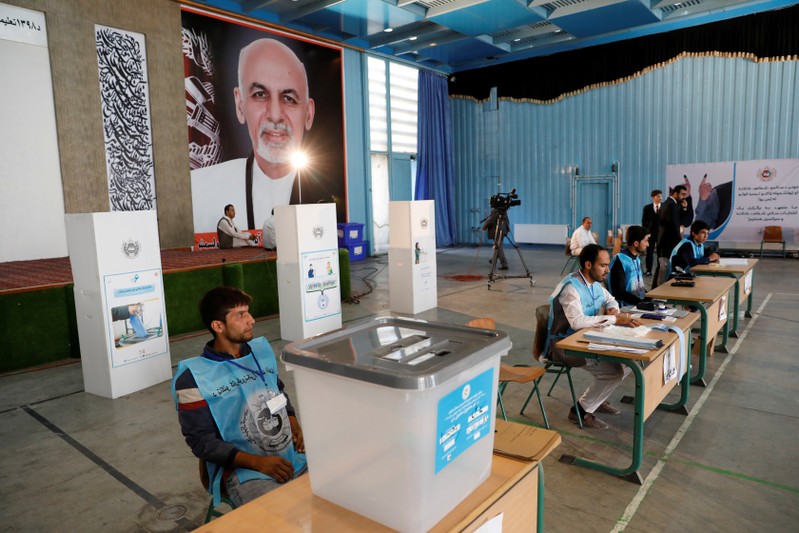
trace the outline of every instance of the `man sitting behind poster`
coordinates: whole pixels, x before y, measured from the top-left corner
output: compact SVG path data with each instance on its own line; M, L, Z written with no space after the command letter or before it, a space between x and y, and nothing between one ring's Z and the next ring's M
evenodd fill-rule
M226 249L253 246L257 235L239 231L233 222L236 214L235 208L231 203L225 206L224 216L218 221L217 228L217 237L220 249Z
M718 261L720 257L718 253L709 249L705 249L704 244L708 238L709 230L708 223L697 219L691 226L691 236L680 241L672 252L669 263L670 278L682 271L687 272L694 266Z
M310 95L305 66L288 46L274 39L265 38L256 40L243 48L240 53L238 86L233 89L238 122L247 127L253 151L249 157L236 159L192 171L191 176L195 232L210 231L216 221L212 214L220 211L222 198L242 207L247 214L247 229L263 228L263 247L271 249L275 247L273 207L293 203L311 203L334 200L324 179L306 172L301 175L293 160L302 147L303 138L313 125L316 105Z

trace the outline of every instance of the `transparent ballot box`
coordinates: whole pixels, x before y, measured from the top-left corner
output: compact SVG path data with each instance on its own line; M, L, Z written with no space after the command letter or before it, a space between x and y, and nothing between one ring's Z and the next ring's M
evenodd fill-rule
M380 317L287 345L281 359L294 374L313 493L401 532L422 532L431 528L490 475L493 445L495 412L500 357L512 347L508 336L502 332L448 325L396 317Z

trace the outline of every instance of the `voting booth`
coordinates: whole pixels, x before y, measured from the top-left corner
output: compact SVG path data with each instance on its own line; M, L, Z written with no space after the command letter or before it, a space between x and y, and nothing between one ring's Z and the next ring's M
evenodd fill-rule
M281 337L287 340L296 340L327 332L341 327L341 302L337 236L337 224L335 203L275 206L276 243L278 252L277 265Z
M66 214L67 241L74 282L75 304L85 391L109 398L116 398L168 380L172 378L165 307L156 211L136 211L77 214Z
M435 205L432 199L422 201L397 201L389 203L389 273L390 307L392 312L415 314L437 307L437 275L435 229Z

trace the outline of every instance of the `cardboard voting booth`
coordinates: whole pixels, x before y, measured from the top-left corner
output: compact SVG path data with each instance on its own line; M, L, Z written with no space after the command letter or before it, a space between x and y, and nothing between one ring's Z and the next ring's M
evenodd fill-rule
M337 225L335 204L308 204L275 206L276 243L278 252L277 265L281 336L287 340L297 340L333 330L341 327L341 301L337 235Z
M168 380L172 377L167 328L156 211L137 211L78 214L66 214L67 241L74 282L75 304L85 390L90 393L110 398L116 398Z
M433 199L422 201L398 201L389 203L389 273L390 307L392 312L415 314L437 307L437 278L435 224L435 207Z

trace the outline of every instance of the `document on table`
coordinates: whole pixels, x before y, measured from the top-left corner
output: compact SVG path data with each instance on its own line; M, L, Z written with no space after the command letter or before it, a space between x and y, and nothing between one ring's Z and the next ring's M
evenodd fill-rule
M722 258L717 262L721 266L744 266L748 264L748 260L744 258Z
M591 351L613 351L626 353L639 354L645 354L650 350L641 349L628 346L617 345L601 344L592 342L588 344L588 349Z

